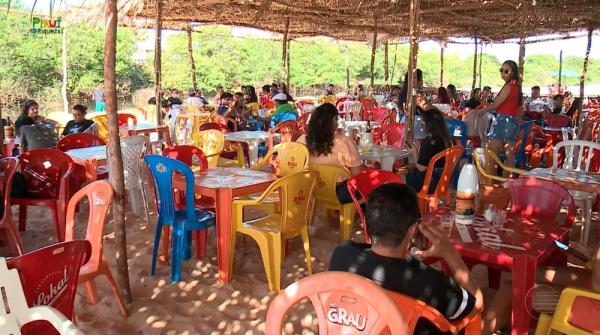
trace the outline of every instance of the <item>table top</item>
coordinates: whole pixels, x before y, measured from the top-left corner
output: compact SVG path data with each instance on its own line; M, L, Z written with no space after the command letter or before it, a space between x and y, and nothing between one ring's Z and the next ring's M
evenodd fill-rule
M197 186L215 189L220 188L241 188L273 181L277 179L275 174L236 167L219 167L217 168L210 169L206 172L198 172L194 173L195 177L195 182Z
M145 124L143 123L141 124L125 126L120 127L120 130L125 131L139 131L143 130L162 129L168 127L165 125Z
M563 129L567 130L568 132L572 132L574 128L568 127L545 127L541 128L545 131L550 132L562 132Z
M262 131L240 131L236 132L230 132L225 134L225 139L231 141L237 141L260 140L265 140L268 138L269 134L268 132Z
M74 161L82 161L94 159L97 160L107 160L106 149L106 145L102 145L100 146L95 146L83 148L73 149L66 151L66 155L67 154L72 157Z
M502 230L496 230L480 214L475 217L473 224L466 226L473 241L464 243L456 227L453 228L450 238L459 252L464 257L475 258L490 264L509 265L514 257L520 255L532 256L540 260L554 251L553 240L560 240L569 232L569 228L562 226L554 220L540 220L522 217L507 211L507 221ZM439 215L445 209L440 209L423 217L424 222L433 222L439 224ZM516 248L506 247L490 247L482 244L495 238L491 235L497 236L502 244L514 246Z
M528 176L542 179L551 180L568 184L570 186L585 186L593 188L600 188L600 174L596 173L553 168L536 168L524 173L525 176Z
M407 149L403 148L399 148L391 146L381 145L372 145L369 149L365 150L359 146L359 154L362 160L377 160L382 157L393 157L397 159L400 159L408 157L409 153Z

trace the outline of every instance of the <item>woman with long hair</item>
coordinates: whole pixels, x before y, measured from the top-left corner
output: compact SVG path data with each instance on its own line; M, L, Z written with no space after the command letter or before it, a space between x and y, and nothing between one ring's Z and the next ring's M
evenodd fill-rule
M505 83L498 94L494 103L478 110L482 114L489 111L495 110L497 115L493 121L488 136L490 140L490 149L497 154L504 149L507 165L514 166L514 146L521 121L523 112L522 107L523 97L518 65L513 60L507 60L502 65L500 72L501 76Z
M32 100L27 100L23 106L21 113L15 122L15 131L17 136L20 135L20 130L22 126L29 125L33 125L39 122L42 122L52 127L57 125L57 122L52 120L46 119L43 116L39 115L39 105L36 101Z
M408 71L405 75L401 91L400 90L398 105L399 110L403 113L405 112L405 104L408 98ZM422 70L417 68L415 71L415 80L414 89L418 91L422 90L423 86L423 74Z
M326 103L317 107L313 112L311 116L306 135L301 136L298 141L306 144L310 154L310 164L323 164L339 166L348 170L354 175L364 170L364 168L356 146L350 138L337 133L338 123L338 109L332 104ZM342 204L351 203L352 199L347 189L346 180L342 179L338 181L336 192L339 200Z
M445 104L449 104L451 103L450 98L446 89L447 88L441 87L440 86L437 90L437 92L436 103Z
M412 158L411 161L415 162L413 167L406 177L406 184L410 186L417 192L421 191L425 178L429 163L435 155L452 146L452 140L447 129L443 113L433 106L422 113L422 122L426 136L421 142L418 150L413 146L408 145L409 154ZM429 193L432 193L436 186L442 171L445 162L443 158L436 163L431 184L429 186Z

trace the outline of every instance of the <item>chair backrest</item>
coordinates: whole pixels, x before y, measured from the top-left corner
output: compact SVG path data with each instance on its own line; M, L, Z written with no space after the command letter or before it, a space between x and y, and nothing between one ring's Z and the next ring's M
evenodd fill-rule
M294 135L301 136L302 134L306 134L307 129L310 118L312 114L310 113L306 113L302 115L301 115L296 122L297 132L298 133ZM296 138L297 139L292 139L294 140L298 139Z
M77 239L75 236L75 219L77 206L83 198L87 198L89 206L89 212L86 230L85 239L91 243L91 253L89 261L86 267L94 271L98 269L101 264L103 256L103 232L107 214L112 204L114 191L110 183L106 181L96 181L87 185L76 193L70 199L67 207L66 218L66 222L65 241L72 241Z
M449 201L449 191L453 173L464 150L464 147L459 145L455 145L437 154L430 160L421 192L421 194L428 194L429 186L432 181L433 175L437 161L443 158L446 160L440 177L433 194L436 198L444 197Z
M216 122L207 122L200 124L198 127L198 131L204 131L213 129L214 130L218 130L224 132L228 132L227 126L223 124Z
M130 120L132 125L137 125L137 119L135 115L127 113L118 113L118 123L120 127L122 126L126 126L130 125Z
M108 120L106 115L98 115L93 117L92 116L91 120L94 121L97 135L105 141L108 141Z
M383 121L389 111L387 108L383 107L374 107L367 109L363 110L362 114L362 119L366 121L367 120L368 120L370 115L371 120L379 123Z
M392 123L382 127L382 140L385 139L384 143L390 146L398 147L399 148L404 146L404 123Z
M468 137L466 124L462 121L456 120L445 116L445 120L449 135L453 138L460 137L460 145L466 148Z
M37 149L24 152L19 157L21 173L24 178L28 194L35 197L54 198L60 197L64 199L68 199L69 192L67 179L73 170L73 162L69 155L55 149Z
M543 323L539 322L535 334L552 334L556 333L574 335L596 335L600 333L600 321L598 317L600 309L600 293L589 290L581 289L573 287L568 287L562 290L556 311L547 325L548 329L543 329L546 331L542 333Z
M30 307L44 305L53 307L69 319L73 319L73 306L80 269L89 259L91 254L91 246L89 242L84 240L60 242L8 260L7 265L9 269L16 269L19 273L20 280L24 291L27 303ZM35 332L40 334L45 332Z
M386 125L396 123L397 114L395 110L389 110L385 116L382 120L380 124L381 127L383 127Z
M533 121L529 121L520 125L517 135L515 145L515 167L522 169L525 169L527 164L526 147L530 144L533 139L532 133L532 129L535 122Z
M263 165L270 161L272 157L276 154L276 158L274 160L275 173L279 176L285 176L304 170L308 168L310 155L307 148L303 143L295 142L285 142L277 145L271 150L269 150L264 158L259 162L259 166Z
M397 183L404 184L403 179L398 175L390 171L380 170L368 170L355 175L348 179L347 185L350 196L351 196L359 215L365 236L366 241L370 241L366 227L366 223L365 214L362 209L361 204L357 198L356 193L360 195L361 199L365 202L371 191L380 186L387 183Z
M194 159L196 159L199 164L201 173L208 170L208 164L206 156L200 149L194 146L190 145L179 145L177 146L171 146L165 149L163 153L166 157L177 160L181 161L187 165L191 167L195 164Z
M413 333L418 322L422 318L429 320L432 323L440 330L440 334L448 332L453 334L458 333L465 327L465 335L481 334L481 311L476 311L469 316L461 319L450 322L436 309L422 301L393 291L386 290L387 294L394 300L408 324L409 335Z
M569 141L563 141L556 144L554 148L553 159L553 167L556 168L579 171L595 172L593 166L593 159L600 157L600 144L591 141L575 140L571 140ZM560 150L564 151L564 159L561 165L559 154Z
M195 133L192 137L192 141L193 145L199 148L206 155L209 167L213 168L217 166L220 154L223 152L225 140L223 132L213 129L202 131Z
M126 189L141 189L142 185L141 176L142 168L141 161L149 145L149 138L145 136L138 135L134 136L128 136L120 139L123 167L125 186ZM114 170L110 163L111 161L109 158L108 163L109 171ZM110 157L109 153L109 149L107 146L107 157ZM109 172L109 178L112 182L111 174Z
M517 179L512 179L503 184L511 191L511 212L527 217L556 220L564 201L567 205L567 217L562 226L570 227L575 220L576 208L573 198L566 188L558 184L551 181L535 178L521 178Z
M177 172L183 175L185 179L185 197L186 201L185 206L187 218L192 221L197 221L194 202L194 175L190 167L181 161L158 155L146 155L145 160L152 174L154 180L155 192L159 204L158 209L158 213L160 218L164 223L168 224L173 222L175 217L175 209L173 179L173 174Z
M351 177L350 173L345 169L341 167L333 165L317 164L312 164L309 168L319 173L315 194L318 202L325 202L340 205L336 192L338 177L342 176L346 179Z
M348 272L321 272L301 279L280 292L271 303L267 313L265 335L280 335L286 314L293 306L306 298L310 299L317 315L319 327L319 334L381 334L385 329L389 329L389 334L409 334L407 323L399 308L392 298L380 287L367 279Z
M89 133L74 133L64 137L58 141L56 148L59 150L64 152L73 149L90 147L95 146L106 145L106 141L105 141L100 137L96 135Z
M544 121L548 127L569 127L571 124L571 118L565 115L555 114L549 114L544 117Z
M12 220L12 213L10 205L11 193L12 181L19 164L19 159L12 157L7 157L0 159L0 177L1 193L4 211L1 215L0 222L0 228L6 220Z
M497 175L498 171L498 165L494 159L495 153L489 149L485 148L478 148L474 150L472 157L478 172L479 183L485 185L490 185L494 184L492 176L505 180L509 179Z

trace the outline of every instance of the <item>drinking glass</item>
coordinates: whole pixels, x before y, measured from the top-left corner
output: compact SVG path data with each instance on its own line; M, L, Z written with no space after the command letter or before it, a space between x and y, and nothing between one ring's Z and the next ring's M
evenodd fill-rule
M498 209L495 212L492 223L495 229L502 229L504 228L504 224L506 221L506 210L502 210Z
M445 233L449 236L451 235L452 229L455 219L455 215L453 211L446 211L441 214L441 226Z

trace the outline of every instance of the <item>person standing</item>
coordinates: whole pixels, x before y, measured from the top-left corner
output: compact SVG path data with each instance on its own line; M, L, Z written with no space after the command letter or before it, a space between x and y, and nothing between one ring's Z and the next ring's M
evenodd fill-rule
M93 92L93 99L95 103L95 112L103 112L105 109L105 101L104 90L102 85L99 85Z

